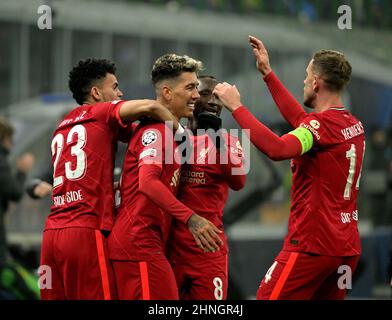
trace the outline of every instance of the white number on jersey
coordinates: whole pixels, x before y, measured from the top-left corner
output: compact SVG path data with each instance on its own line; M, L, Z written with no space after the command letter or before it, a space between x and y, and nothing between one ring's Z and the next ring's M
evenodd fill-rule
M268 270L266 274L265 273L264 282L267 283L271 280L272 276L272 274L274 270L278 263L279 262L275 261Z
M344 199L348 201L351 197L351 189L353 182L353 178L355 173L356 159L357 155L356 153L356 149L354 143L353 145L352 143L350 148L346 153L346 157L350 162L349 166L349 170L346 184L344 192ZM362 168L362 163L361 165L360 172L357 181L356 186L355 186L357 190L359 189L359 185L361 176ZM363 155L365 151L365 143L364 141L364 144Z
M65 162L65 175L67 179L72 180L77 180L83 177L86 171L87 161L86 154L83 150L86 144L87 140L87 133L85 127L82 125L75 125L69 132L67 138L67 145L74 143L76 141L75 145L71 147L71 155L76 157L76 165L74 170L72 170L73 163L70 161ZM55 158L54 164L53 187L54 188L62 184L64 180L63 176L56 176L56 169L60 158L63 151L64 143L64 136L60 133L53 138L51 146L52 154Z
M216 300L222 300L223 298L223 283L221 278L220 277L216 277L213 279L213 283L215 287L214 292L214 296Z

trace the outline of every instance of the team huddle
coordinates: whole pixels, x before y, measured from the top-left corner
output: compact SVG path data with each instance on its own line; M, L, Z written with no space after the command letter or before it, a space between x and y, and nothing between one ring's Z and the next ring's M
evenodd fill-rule
M257 295L257 299L344 299L348 290L337 285L339 265L348 265L354 272L360 256L360 246L358 228L357 196L365 147L363 126L342 104L341 95L351 76L351 66L341 53L334 51L318 51L307 66L304 90L304 105L315 110L308 115L282 84L270 67L268 54L262 42L254 37L249 37L257 65L282 115L294 129L280 138L255 118L242 103L237 88L225 82L220 83L212 76L200 76L203 63L187 56L166 54L158 58L153 65L151 77L156 94L156 100L122 100L114 64L107 60L89 59L80 61L70 72L69 87L78 106L66 115L55 131L51 145L53 169L53 204L44 229L41 252L41 264L51 269L51 287L41 287L41 299L222 300L227 299L228 281L228 245L222 220L223 213L230 189L238 191L244 187L246 179L245 159L239 139L223 130L220 115L223 107L230 111L241 128L246 129L253 144L273 160L291 159L293 175L291 210L288 229L283 248L262 280ZM114 182L113 175L117 141L128 143L120 182ZM119 188L120 204L115 207L115 191ZM179 124L182 118L188 119L186 129Z

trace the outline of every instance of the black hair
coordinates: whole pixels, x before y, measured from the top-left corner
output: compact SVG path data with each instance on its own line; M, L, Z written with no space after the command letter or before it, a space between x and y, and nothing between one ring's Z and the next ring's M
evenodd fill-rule
M214 76L210 75L202 75L198 76L198 79L209 79L213 80L218 81Z
M73 67L69 74L69 83L68 81L69 88L72 93L74 98L78 104L82 105L86 100L90 92L91 87L95 84L97 80L104 78L108 73L115 75L116 69L115 64L110 61L106 59L99 59L89 58L84 60L80 60L77 65Z

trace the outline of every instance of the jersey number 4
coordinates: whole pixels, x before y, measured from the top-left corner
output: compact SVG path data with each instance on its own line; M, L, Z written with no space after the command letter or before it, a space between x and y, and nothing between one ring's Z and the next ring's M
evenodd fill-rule
M77 180L83 177L86 171L87 161L86 154L83 150L86 144L87 140L87 135L85 127L82 125L76 125L68 133L66 141L67 145L77 143L71 147L71 155L76 158L76 166L70 161L65 162L65 177L69 180ZM51 144L52 156L55 156L54 167L53 184L53 188L54 188L62 184L64 180L64 177L60 175L56 177L56 171L58 163L63 151L64 145L64 138L63 134L59 133L53 139ZM72 167L76 167L73 170Z
M349 171L345 188L344 193L344 199L346 200L350 200L351 196L351 188L353 183L353 179L355 174L356 163L357 157L356 148L354 144L353 145L352 143L350 148L346 153L346 157L350 162L349 167ZM355 186L358 191L359 187L362 169L362 163L361 163L359 175L358 174L357 182ZM364 141L363 154L364 156L365 150L365 143Z

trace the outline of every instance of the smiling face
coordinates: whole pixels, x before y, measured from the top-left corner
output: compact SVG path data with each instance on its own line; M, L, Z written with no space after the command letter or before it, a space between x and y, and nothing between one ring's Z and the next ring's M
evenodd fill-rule
M110 73L107 73L106 75L96 86L92 87L92 94L95 99L96 100L100 102L107 102L119 99L123 96L123 93L120 91L119 86L117 79L115 75Z
M215 78L205 77L199 79L199 83L198 90L200 97L196 102L195 107L194 113L194 117L197 117L199 113L204 112L209 112L219 117L223 108L223 104L216 95L213 94L213 91L218 82Z
M167 100L170 107L170 111L172 112L174 116L180 119L184 117L187 118L192 118L195 107L195 103L200 96L197 89L198 85L197 75L193 72L184 72L179 76L175 79L171 80L168 86L170 93Z

